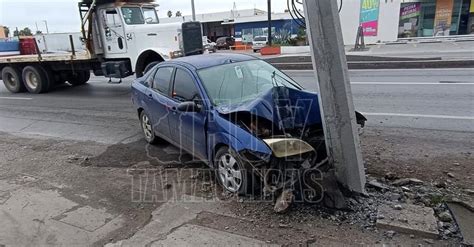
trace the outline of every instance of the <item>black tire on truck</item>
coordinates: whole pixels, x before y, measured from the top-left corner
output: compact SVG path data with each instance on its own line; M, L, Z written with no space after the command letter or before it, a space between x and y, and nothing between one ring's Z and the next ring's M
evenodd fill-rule
M76 71L75 73L71 73L67 81L72 85L74 86L78 86L86 84L90 79L90 77L91 75L89 70L85 71Z
M26 89L23 83L22 78L22 73L21 69L15 66L7 66L3 68L1 72L1 76L6 88L12 93L18 93L26 91Z
M38 94L48 92L52 83L49 72L41 66L37 65L31 65L23 68L22 76L23 78L23 82L27 90L31 93Z
M162 61L155 61L150 63L145 67L145 68L143 72L143 74L145 74L154 67Z

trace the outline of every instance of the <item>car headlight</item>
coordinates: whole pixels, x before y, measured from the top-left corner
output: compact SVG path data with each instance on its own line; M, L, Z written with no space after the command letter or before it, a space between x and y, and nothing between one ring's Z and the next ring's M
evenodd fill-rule
M270 148L272 150L275 157L280 158L301 154L309 152L315 152L314 148L306 142L299 139L291 138L276 138L272 139L262 139Z

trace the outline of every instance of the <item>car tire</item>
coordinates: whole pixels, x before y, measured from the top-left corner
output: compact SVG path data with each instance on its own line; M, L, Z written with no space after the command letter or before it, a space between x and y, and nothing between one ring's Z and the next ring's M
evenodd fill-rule
M23 68L22 75L24 85L29 92L31 93L38 94L47 92L50 89L51 79L48 73L43 67L37 66L25 66L27 67Z
M78 86L86 84L90 79L91 75L91 74L89 70L85 71L76 71L75 74L70 74L68 79L67 81L73 86Z
M252 188L251 184L251 179L252 177L250 172L244 164L244 163L238 156L235 151L227 147L222 147L216 152L214 160L214 167L216 178L223 189L231 193L241 195L247 195Z
M145 111L141 111L140 116L140 125L144 134L145 140L150 144L155 144L158 142L158 138L156 137L152 123L148 115Z
M259 51L255 49L254 48L253 52L256 53Z
M21 70L17 67L13 66L7 66L2 69L1 74L4 84L8 91L12 93L18 93L26 91L22 78L22 74Z

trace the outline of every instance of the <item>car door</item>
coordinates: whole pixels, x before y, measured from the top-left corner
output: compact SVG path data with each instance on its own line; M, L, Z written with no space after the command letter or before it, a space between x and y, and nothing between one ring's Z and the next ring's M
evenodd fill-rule
M206 111L204 108L202 100L202 96L198 90L197 83L193 75L186 69L178 67L175 72L172 93L173 104L171 108L172 112L169 116L172 139L178 142L182 148L202 160L206 160L207 155L206 146L206 133L205 129L206 117ZM178 105L183 102L187 102L192 101L196 102L201 106L201 110L198 112L182 112L177 110Z
M154 75L152 83L147 93L148 99L147 98L148 111L155 133L167 140L171 139L171 136L168 117L170 113L169 108L172 102L170 95L171 81L174 71L173 67L168 66L166 67L159 67Z

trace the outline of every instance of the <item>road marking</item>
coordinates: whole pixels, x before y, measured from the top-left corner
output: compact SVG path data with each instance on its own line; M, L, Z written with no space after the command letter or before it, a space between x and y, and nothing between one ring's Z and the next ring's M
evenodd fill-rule
M351 82L351 84L373 85L441 85L445 86L450 85L468 85L472 86L474 83L474 82L453 82L449 83L435 82Z
M0 97L0 99L6 99L21 100L32 100L33 98L16 97Z
M474 68L427 68L425 69L353 69L348 71L353 72L376 72L397 71L407 71L411 72L416 71L466 71L470 71L474 72ZM314 70L282 70L285 72L291 73L304 72L308 73L309 72L313 72L314 74Z
M459 116L439 115L431 115L415 114L411 114L393 113L363 113L363 115L372 116L389 116L406 117L425 118L434 118L443 119L462 120L474 120L474 116Z

